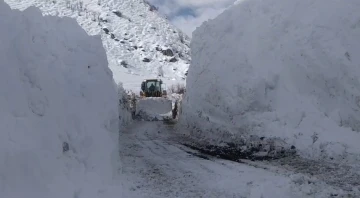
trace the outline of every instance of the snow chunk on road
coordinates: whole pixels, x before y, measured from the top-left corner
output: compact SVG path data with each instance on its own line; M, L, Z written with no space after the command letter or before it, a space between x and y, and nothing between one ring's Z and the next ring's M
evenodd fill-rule
M149 97L147 98L143 98L139 99L136 105L136 113L134 114L138 115L146 120L154 120L152 119L163 120L164 115L165 116L171 116L172 106L172 100L167 98L157 97Z
M192 60L187 80L187 95L183 102L182 123L187 125L193 135L218 143L224 141L242 144L261 137L277 139L274 146L289 148L293 144L302 156L317 159L337 159L342 160L359 159L360 149L359 141L360 137L360 58L357 54L360 50L360 5L357 0L340 1L334 0L296 0L292 1L270 0L242 0L213 20L206 22L194 32L191 46L192 52Z
M43 17L39 9L31 7L22 12L13 10L0 0L0 105L0 197L32 197L43 198L84 197L88 198L111 197L108 192L120 194L121 187L111 188L112 177L117 169L119 160L118 151L118 99L116 87L109 69L105 51L102 45L100 37L90 37L73 19L48 16Z

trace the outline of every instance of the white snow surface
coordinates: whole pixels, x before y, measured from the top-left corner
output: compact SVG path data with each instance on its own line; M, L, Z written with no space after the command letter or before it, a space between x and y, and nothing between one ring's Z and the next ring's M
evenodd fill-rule
M121 186L113 185L113 176L119 165L118 146L118 130L119 126L118 99L116 86L106 58L106 54L99 36L89 36L73 19L50 16L43 17L39 9L31 7L22 12L10 9L8 5L0 0L0 127L0 197L13 198L17 197L40 198L57 198L72 197L83 198L115 197L110 195L121 193Z
M241 161L242 163L234 162L220 159L200 153L181 144L182 136L174 133L173 127L157 122L143 122L135 121L132 125L120 135L120 154L123 163L121 169L123 182L123 194L119 197L134 198L193 198L197 197L216 198L299 198L311 197L314 198L344 197L360 197L355 195L356 190L350 194L336 187L328 185L323 181L318 178L285 170L283 167L276 167L260 162Z
M187 93L184 99L181 120L190 130L195 127L191 134L215 143L228 142L240 143L243 139L247 142L256 137L275 138L281 146L289 147L293 144L301 156L313 159L331 159L338 162L358 162L360 151L360 66L360 58L357 54L360 50L360 3L356 0L339 1L335 0L295 0L291 1L271 0L242 0L213 20L206 22L193 33L191 47L192 59L187 80Z
M128 94L124 88L122 83L119 83L118 86L118 92L119 106L118 110L119 114L119 131L122 132L123 132L128 125L132 123L133 117L132 119L131 98Z
M190 60L190 38L183 33L155 10L150 10L153 6L146 1L142 0L53 0L55 1L42 0L4 0L13 8L23 10L30 6L35 6L41 9L44 15L68 16L76 19L77 21L89 35L101 35L104 47L106 51L110 69L113 71L115 82L127 82L123 75L138 76L143 76L147 78L152 78L160 76L165 79L182 81L186 78L185 74L188 69ZM163 50L171 50L172 53L163 53ZM151 62L143 62L144 58L148 58ZM177 62L171 62L171 58L176 58ZM104 32L106 27L108 33ZM138 83L140 87L141 81Z
M153 119L155 118L159 120L162 120L162 116L165 116L169 114L169 112L171 116L172 106L172 100L169 98L150 97L146 98L143 98L139 99L136 105L136 115L141 115L141 117L143 117L147 119Z

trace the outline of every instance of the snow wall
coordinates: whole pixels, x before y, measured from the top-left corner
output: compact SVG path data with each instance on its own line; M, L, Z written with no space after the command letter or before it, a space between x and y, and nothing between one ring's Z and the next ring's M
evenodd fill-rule
M193 34L191 47L192 53L192 60L187 80L187 92L183 104L181 123L186 126L192 136L213 144L228 142L244 145L259 142L270 145L270 150L274 148L295 149L303 156L315 159L342 160L359 160L360 148L360 55L360 3L356 0L339 1L335 0L295 0L291 1L273 0L242 0L214 19L203 23ZM269 152L269 147L265 147L264 152Z
M119 114L119 130L120 132L124 130L131 124L133 120L132 115L132 111L133 111L131 107L131 98L128 94L124 88L122 83L120 82L118 85L118 90L119 108L118 106Z
M0 132L0 197L13 198L17 197L56 198L72 197L83 198L115 197L114 192L118 197L122 188L118 185L112 185L113 177L119 166L118 143L118 136L119 120L117 87L113 80L111 71L109 70L105 51L102 45L100 37L89 37L74 19L48 16L43 17L41 13L37 8L31 7L22 12L10 9L4 2L0 0Z

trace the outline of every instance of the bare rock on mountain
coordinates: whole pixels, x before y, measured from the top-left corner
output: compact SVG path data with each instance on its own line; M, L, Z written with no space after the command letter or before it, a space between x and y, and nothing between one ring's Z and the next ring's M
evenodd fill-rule
M142 0L123 0L113 1L109 0L67 1L58 1L50 3L46 0L31 0L21 3L17 0L4 0L14 9L18 9L22 10L28 7L33 6L40 8L43 14L50 15L65 16L75 18L85 31L90 35L101 35L104 47L107 53L110 68L113 72L115 81L121 81L121 77L116 75L122 72L138 75L147 75L152 72L157 76L157 68L160 67L164 68L164 77L171 79L183 79L189 66L186 62L190 62L190 38L183 33L169 22L165 17L158 13L157 8L146 1ZM124 60L133 67L129 68L125 68L119 63L119 59ZM151 62L143 62L143 57L151 57ZM132 46L142 46L142 50L137 50ZM177 57L171 61L163 61L170 57ZM153 50L157 45L159 50Z

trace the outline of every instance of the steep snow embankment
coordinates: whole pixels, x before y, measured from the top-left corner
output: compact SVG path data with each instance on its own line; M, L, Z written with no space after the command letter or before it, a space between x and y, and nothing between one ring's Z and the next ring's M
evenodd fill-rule
M118 166L119 161L118 152L118 103L116 86L112 78L112 74L107 65L106 54L99 37L89 37L83 29L73 19L47 16L43 17L39 9L31 7L23 12L13 10L1 0L0 1L0 116L0 197L35 197L39 198L74 197L111 197L108 193L121 193L121 187L111 188L112 178Z
M357 54L360 50L360 4L355 0L342 1L330 0L296 0L292 1L270 0L244 0L214 19L206 22L194 32L191 48L192 52L192 60L187 81L187 95L183 103L182 123L188 126L194 136L217 143L232 142L242 145L250 142L262 144L257 147L267 152L277 146L287 148L294 146L302 156L317 159L359 160L360 146L358 142L360 138L360 58Z
M122 131L129 126L132 122L133 121L132 114L133 109L132 108L132 99L128 94L124 88L122 83L119 83L118 86L118 93L119 105L118 109L119 111L119 130Z

